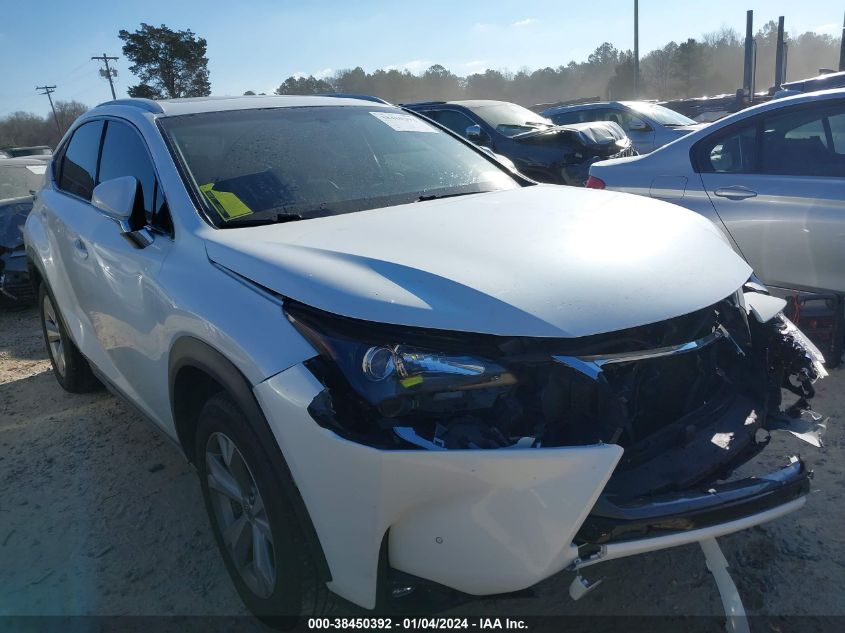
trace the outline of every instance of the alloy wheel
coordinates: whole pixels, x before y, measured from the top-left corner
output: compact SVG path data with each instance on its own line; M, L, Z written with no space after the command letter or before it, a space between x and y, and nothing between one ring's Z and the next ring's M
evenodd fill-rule
M49 295L45 295L43 302L43 312L44 324L49 352L54 363L55 368L60 377L64 377L66 370L66 366L65 347L62 333L54 306Z
M215 432L209 438L206 445L206 470L209 495L220 532L236 569L244 582L254 594L265 600L272 594L276 583L275 551L272 532L265 505L254 478L243 456L233 441L222 432Z

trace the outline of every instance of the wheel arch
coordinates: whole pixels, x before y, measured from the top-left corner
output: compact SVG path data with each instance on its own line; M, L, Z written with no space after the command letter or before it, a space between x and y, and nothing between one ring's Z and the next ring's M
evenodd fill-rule
M310 550L320 578L327 582L331 580L331 574L323 550L307 509L290 471L281 448L278 444L254 395L250 383L242 372L218 350L201 340L191 336L184 336L176 340L171 349L169 363L169 389L172 413L178 440L187 459L194 464L195 433L199 414L205 402L215 393L224 392L228 393L248 419L257 421L253 428L260 441L275 458L285 476L279 478L293 505L297 520Z
M171 348L168 369L168 377L170 404L178 440L188 460L194 462L194 436L198 415L204 404L211 395L223 391L228 393L245 414L256 419L263 419L263 415L255 399L249 382L241 371L217 349L197 338L190 336L183 336L175 341Z

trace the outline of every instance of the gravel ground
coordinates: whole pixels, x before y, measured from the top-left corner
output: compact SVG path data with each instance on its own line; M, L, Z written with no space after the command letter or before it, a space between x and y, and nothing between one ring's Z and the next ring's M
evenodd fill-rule
M51 375L34 309L0 315L0 615L246 615L245 609L231 585L211 535L195 473L167 439L106 392L81 396L64 393ZM777 624L779 616L838 616L845 629L845 599L841 596L845 577L845 442L841 426L845 403L845 372L839 370L817 385L816 409L831 416L824 449L818 450L786 434L776 434L770 447L743 470L761 472L785 464L788 455L801 453L815 470L814 490L804 511L720 540L748 612L769 617L764 630L788 630ZM561 614L584 615L721 615L720 599L697 546L688 546L594 566L585 574L592 580L604 577L603 585L577 603L567 598L571 574L563 573L540 584L528 597L475 602L460 609L463 613L515 615Z

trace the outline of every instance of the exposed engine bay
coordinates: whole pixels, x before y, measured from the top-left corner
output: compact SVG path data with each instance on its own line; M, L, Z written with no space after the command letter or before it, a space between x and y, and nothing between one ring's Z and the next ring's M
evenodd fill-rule
M819 351L780 313L761 322L740 291L713 305L660 323L575 339L534 339L451 333L378 325L330 315L300 304L286 303L285 309L293 323L322 353L307 365L326 387L308 409L318 423L352 440L382 448L445 450L478 449L524 449L612 443L626 449L604 493L617 502L678 491L726 478L732 469L756 455L766 444L765 431L786 416L797 417L810 408L814 380L826 375ZM782 410L781 387L797 395L797 402ZM763 292L746 286L746 293Z

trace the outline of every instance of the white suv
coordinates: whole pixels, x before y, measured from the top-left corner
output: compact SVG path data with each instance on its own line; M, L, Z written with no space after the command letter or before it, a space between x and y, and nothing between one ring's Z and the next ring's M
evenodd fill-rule
M630 195L535 184L508 170L492 156L410 112L370 99L323 97L246 97L171 101L120 100L100 105L79 118L61 142L25 228L27 252L54 374L63 388L77 393L105 384L173 439L197 468L213 530L234 584L248 607L262 616L319 612L329 590L367 609L386 605L422 582L478 596L524 589L562 570L647 551L708 539L769 520L803 506L809 474L800 460L765 476L724 484L731 470L763 447L757 433L784 423L779 414L782 383L797 393L803 410L823 369L819 354L779 312L784 303L770 296L706 218L664 203Z

